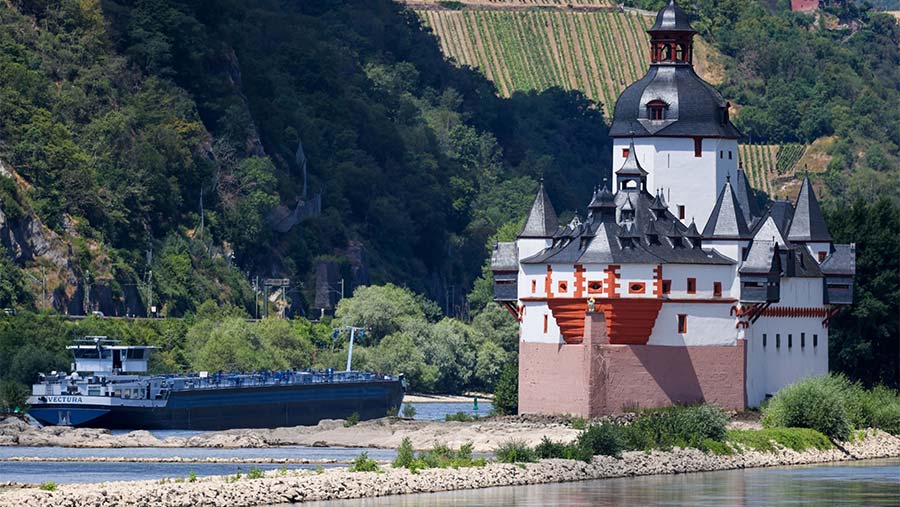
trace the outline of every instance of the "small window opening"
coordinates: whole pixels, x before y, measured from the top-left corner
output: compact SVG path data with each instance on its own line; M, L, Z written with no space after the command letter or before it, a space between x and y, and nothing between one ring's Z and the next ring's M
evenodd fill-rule
M648 112L648 116L650 120L658 121L665 120L666 112L667 107L668 109L668 104L660 100L654 100L647 103Z
M801 349L805 348L805 333L801 333L800 342Z
M767 334L764 333L762 336L762 345L764 349L767 345Z
M666 294L670 294L671 290L671 280L663 280L662 283L662 293L668 295Z
M678 205L677 207L678 211L678 215L680 220L684 220L685 218L685 206L683 205Z
M634 282L629 285L629 294L644 294L646 288L645 283L641 282Z
M721 297L722 295L722 286L721 282L714 282L713 287L713 292L715 297Z
M780 338L780 334L776 334L776 348L779 349L780 349L781 342Z
M531 290L532 294L536 293L537 283L537 281L536 280L532 280L531 285Z
M588 292L592 294L595 294L602 293L602 288L603 286L601 281L590 281L588 285Z
M698 137L694 137L694 156L697 157L701 157L702 155L702 138Z
M818 252L818 260L820 263L824 261L827 257L827 252L821 251L822 252Z
M722 150L720 150L720 159L723 159L724 157L724 151Z
M562 293L566 293L568 288L567 282L565 281L560 281L558 284L558 292Z
M687 333L687 315L683 314L679 314L677 318L678 332L679 334L683 334Z
M696 294L696 278L688 278L687 281L687 293L690 294Z
M548 316L545 314L543 317L543 333L546 334L548 333Z
M733 153L730 149L728 152L728 159L731 160L733 159Z
M818 336L817 334L813 334L813 346L815 349L818 345Z
M629 156L630 150L629 148L623 148L622 150L622 154L623 158L627 158Z
M792 334L789 334L788 337L787 345L789 349L792 348Z

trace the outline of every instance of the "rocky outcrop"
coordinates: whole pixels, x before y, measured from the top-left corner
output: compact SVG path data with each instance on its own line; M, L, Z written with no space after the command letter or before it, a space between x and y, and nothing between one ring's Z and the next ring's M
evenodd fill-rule
M332 469L319 473L312 471L272 471L257 479L226 477L206 477L195 482L151 481L64 485L53 491L44 491L37 488L20 488L0 493L0 506L29 507L91 505L101 507L125 505L236 507L431 492L645 475L685 473L769 466L804 464L852 460L861 457L900 457L900 439L872 429L865 438L845 445L847 452L837 449L799 452L783 449L771 453L747 452L730 456L719 456L692 449L675 449L671 451L628 452L620 459L602 456L595 457L591 463L569 460L547 460L525 465L491 464L483 468L431 469L414 474L405 469L387 469L382 473L353 473L343 469Z

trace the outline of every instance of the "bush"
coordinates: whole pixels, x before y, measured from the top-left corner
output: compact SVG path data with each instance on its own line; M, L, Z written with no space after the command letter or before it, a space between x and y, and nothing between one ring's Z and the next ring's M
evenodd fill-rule
M360 414L357 412L353 412L343 423L344 427L352 427L358 424L360 420Z
M900 402L882 406L876 409L873 414L873 426L894 435L900 435Z
M879 385L868 391L860 392L860 399L861 411L864 417L863 424L857 425L858 430L867 427L874 427L895 435L900 435L900 393L885 386Z
M0 413L5 412L13 413L17 409L24 411L27 407L27 401L30 391L27 387L13 380L4 380L0 382Z
M368 452L362 452L354 460L349 469L350 472L380 472L380 467L375 460L368 458Z
M769 428L761 430L731 430L727 432L727 441L742 445L748 449L764 452L771 452L775 450L773 442L790 449L800 452L811 448L822 450L833 448L833 444L825 435L818 431L806 428Z
M264 471L259 468L253 466L248 470L247 474L247 478L250 479L259 479L263 477L264 475Z
M445 414L445 421L450 422L470 422L475 420L478 416L473 416L459 410L456 414Z
M596 455L601 455L617 457L621 457L621 453L625 448L624 429L621 425L605 422L601 424L589 426L584 432L580 434L576 441L576 446L583 451L589 451L591 456Z
M516 363L511 362L504 368L497 382L494 395L493 408L499 415L514 415L518 413L518 369Z
M46 491L55 491L57 488L56 482L49 481L45 482L40 485L40 489Z
M694 406L677 406L643 411L623 432L625 448L639 450L658 448L666 449L674 446L706 449L704 441L709 440L723 443L726 435L727 414L719 408L711 405L696 405Z
M854 425L854 418L861 423L864 418L862 404L855 402L859 399L849 386L845 377L829 375L824 377L808 378L784 388L773 397L763 411L762 423L765 428L782 427L790 427L815 429L831 438L846 441L851 435Z
M404 437L398 450L397 455L392 463L392 467L398 468L409 467L411 463L415 460L414 451L409 437Z
M508 440L501 443L495 452L498 461L505 463L533 462L537 460L537 456L534 450L524 442L519 440Z
M539 444L535 448L535 452L538 458L543 459L563 458L568 445L561 442L555 442L544 436Z
M417 411L415 407L408 403L403 406L402 416L407 419L413 419L415 416Z

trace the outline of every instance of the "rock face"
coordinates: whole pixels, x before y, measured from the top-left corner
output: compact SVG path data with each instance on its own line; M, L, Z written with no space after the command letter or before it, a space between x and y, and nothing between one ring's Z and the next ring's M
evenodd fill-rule
M214 477L202 478L196 482L148 481L65 485L52 492L34 488L19 488L0 493L0 507L36 507L68 505L74 506L89 505L101 507L124 505L238 507L443 491L501 486L534 484L643 475L683 473L781 465L806 464L867 458L900 456L900 439L879 431L870 430L864 439L844 445L847 452L839 450L797 452L784 449L771 453L748 452L731 456L719 456L692 449L677 449L667 452L626 452L622 458L595 457L591 463L569 460L548 460L526 465L491 464L483 468L431 469L414 474L405 469L388 469L383 473L352 473L346 470L268 472L260 479Z

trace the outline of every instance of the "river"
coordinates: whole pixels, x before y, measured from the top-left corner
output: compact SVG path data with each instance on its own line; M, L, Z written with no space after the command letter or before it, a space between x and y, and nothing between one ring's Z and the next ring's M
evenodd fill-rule
M900 459L889 459L807 466L763 468L701 473L612 479L528 486L518 486L428 494L421 494L346 501L316 502L304 505L312 507L535 507L551 506L570 507L704 507L708 506L749 507L851 507L900 507Z

